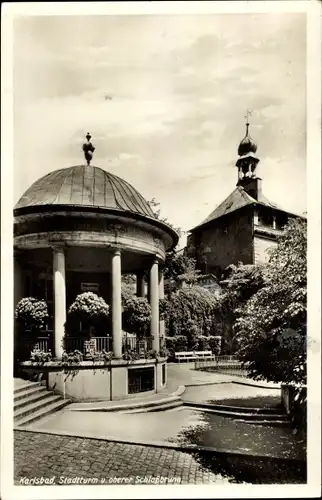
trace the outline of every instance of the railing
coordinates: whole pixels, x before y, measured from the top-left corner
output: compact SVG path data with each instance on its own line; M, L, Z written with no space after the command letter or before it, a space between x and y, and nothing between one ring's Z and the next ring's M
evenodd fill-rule
M123 342L122 346L123 352L126 351L131 351L143 356L144 358L144 354L148 351L152 350L152 337L148 337L140 339L138 339L134 337L123 337Z
M228 375L237 376L247 376L247 371L239 360L237 356L232 355L226 356L214 356L214 359L210 360L204 359L199 359L195 361L195 370L202 370L209 371L222 372Z
M152 350L152 337L147 337L142 339L138 339L135 337L123 337L122 345L122 349L123 353L126 351L134 352L143 357L147 351ZM85 353L84 342L89 339L77 337L67 337L65 340L65 348L67 352L78 350L83 353ZM94 340L96 345L95 349L98 353L104 350L108 352L113 350L112 347L112 337L95 337L90 340Z
M67 337L65 340L65 350L69 352L77 350L85 354L84 343L89 339L80 337ZM100 352L104 350L108 352L112 350L112 337L98 337L90 339L95 341L95 351Z
M36 342L34 346L34 349L38 349L47 353L50 351L52 351L52 343L51 338L47 337L38 337Z
M126 351L134 352L144 359L146 352L153 350L152 349L152 337L146 337L138 340L136 337L123 337L122 348L123 353ZM64 341L64 348L67 352L71 352L77 350L85 354L85 342L89 339L85 337L66 337ZM95 351L100 352L104 351L111 352L113 349L112 337L96 337L91 339L95 341ZM38 349L45 352L53 352L53 342L52 337L38 337L37 340L33 346L33 349ZM32 347L28 345L28 340L21 339L19 343L20 346L26 350L24 357L28 360Z

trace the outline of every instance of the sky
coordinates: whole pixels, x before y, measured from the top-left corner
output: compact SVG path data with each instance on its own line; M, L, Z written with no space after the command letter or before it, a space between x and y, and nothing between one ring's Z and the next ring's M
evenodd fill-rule
M250 132L258 145L257 155L260 159L258 174L263 180L263 191L268 198L285 209L300 214L306 211L306 16L302 13L255 14L88 16L31 16L15 18L14 32L14 204L35 180L53 170L83 163L82 145L87 132L91 133L95 151L92 164L128 180L148 201L154 198L160 203L161 215L174 225L186 231L203 221L235 188L237 180L237 147L245 133L245 116L247 109L252 110ZM180 247L186 242L182 237Z

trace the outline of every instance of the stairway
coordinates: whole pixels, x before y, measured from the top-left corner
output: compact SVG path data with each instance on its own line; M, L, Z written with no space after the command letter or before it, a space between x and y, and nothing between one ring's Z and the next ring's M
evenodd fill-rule
M19 427L26 426L33 422L42 418L56 411L61 409L71 402L50 391L40 382L31 382L25 381L14 389L14 426Z
M176 395L167 395L162 394L151 397L144 397L136 399L129 399L117 402L104 401L93 403L88 403L72 404L69 409L70 411L103 412L118 412L123 414L152 412L170 410L183 405L182 399Z
M185 401L184 405L197 410L201 410L224 417L228 417L241 422L260 425L285 426L289 426L289 419L287 414L282 411L284 410L277 408L261 408L239 407L217 404L197 403Z
M183 405L183 402L181 398L176 396L171 396L161 400L145 404L141 404L137 406L130 407L126 410L121 413L138 413L153 412L164 411L176 408Z

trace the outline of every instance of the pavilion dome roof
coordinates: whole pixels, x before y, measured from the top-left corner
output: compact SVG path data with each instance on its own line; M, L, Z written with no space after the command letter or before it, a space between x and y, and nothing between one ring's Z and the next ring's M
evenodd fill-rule
M24 208L48 205L59 205L100 208L131 212L145 216L155 218L155 216L149 204L139 192L130 184L121 178L98 167L87 165L78 165L53 171L42 177L32 184L22 196L16 205L15 210Z

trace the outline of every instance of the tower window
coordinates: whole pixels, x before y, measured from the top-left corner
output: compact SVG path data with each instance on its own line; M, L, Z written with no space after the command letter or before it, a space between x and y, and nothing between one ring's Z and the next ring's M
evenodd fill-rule
M272 214L265 212L259 212L258 217L258 224L265 227L272 227L273 225L273 218Z

